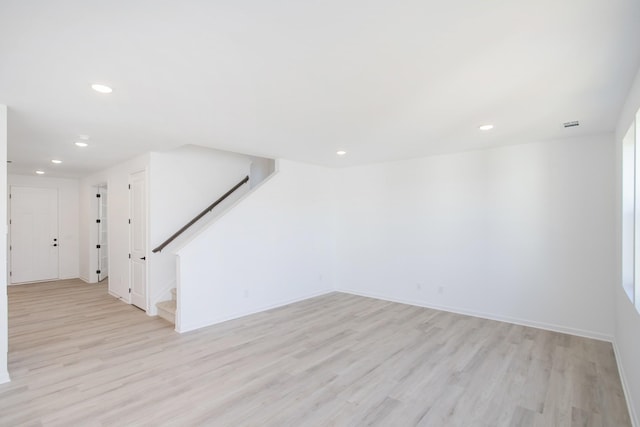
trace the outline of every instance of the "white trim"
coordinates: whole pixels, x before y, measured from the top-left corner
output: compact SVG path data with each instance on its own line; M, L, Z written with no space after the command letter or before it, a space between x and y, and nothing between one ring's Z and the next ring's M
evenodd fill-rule
M613 336L597 332L584 330L541 322L509 317L453 307L430 304L418 301L413 301L395 298L382 295L346 289L338 289L335 291L349 294L405 304L433 309L459 314L503 322L556 332L609 342L613 342Z
M40 280L24 282L12 283L7 283L7 286L19 286L33 284L45 283L52 282L56 282L64 280L68 280L77 279L80 277L74 276L70 277L69 277L50 279Z
M130 305L132 304L124 297L119 295L112 291L113 290L108 289L108 294L117 299L121 301Z
M81 280L87 284L92 285L97 285L103 283L101 282L92 282L88 279L85 277L79 276L81 277L76 277L80 280ZM115 295L114 293L113 295Z
M10 287L17 286L21 286L35 284L53 282L58 281L58 279L52 279L50 280L31 281L27 282L11 283L7 283L7 286Z
M333 289L328 289L320 291L308 295L283 301L258 308L250 311L234 313L232 315L221 317L211 321L202 322L197 324L188 325L186 328L181 325L179 329L177 323L175 330L179 333L183 333L188 332L205 327L210 326L227 321L258 313L309 299L335 292Z
M2 384L7 383L11 381L8 372L3 372L1 373L0 374L0 384Z
M613 348L619 375L621 382L624 394L629 412L630 419L633 427L640 427L640 420L639 415L633 405L630 395L630 391L623 366L622 361L619 356L620 352L616 342L615 338L612 342Z

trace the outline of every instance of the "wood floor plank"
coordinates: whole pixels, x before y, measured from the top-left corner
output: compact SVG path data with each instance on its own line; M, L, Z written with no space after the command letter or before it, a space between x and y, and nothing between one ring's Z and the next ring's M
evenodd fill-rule
M61 281L9 287L9 370L13 381L0 386L0 426L124 426L367 426L630 426L630 422L611 344L553 332L340 293L331 294L180 335L166 321L146 316L143 312L108 295L105 284L88 285L78 280Z

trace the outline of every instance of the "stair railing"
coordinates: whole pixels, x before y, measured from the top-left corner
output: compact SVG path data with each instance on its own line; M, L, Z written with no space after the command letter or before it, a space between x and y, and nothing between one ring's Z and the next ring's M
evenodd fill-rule
M154 253L160 252L168 245L185 231L198 221L205 215L210 212L219 204L223 201L240 187L249 181L249 175L242 179L242 180L223 195L217 200L210 205L166 240L152 251Z

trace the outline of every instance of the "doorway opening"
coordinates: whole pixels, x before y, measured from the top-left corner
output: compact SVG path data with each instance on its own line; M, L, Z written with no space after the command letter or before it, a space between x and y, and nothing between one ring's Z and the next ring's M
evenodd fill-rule
M97 242L96 246L97 250L97 270L98 282L101 282L107 278L109 273L108 240L108 222L107 217L108 203L107 184L96 186L97 210L96 228L97 238Z

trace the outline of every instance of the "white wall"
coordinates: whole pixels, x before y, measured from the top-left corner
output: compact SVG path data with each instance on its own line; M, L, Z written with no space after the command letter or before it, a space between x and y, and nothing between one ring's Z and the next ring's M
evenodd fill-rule
M331 291L333 287L332 266L335 241L334 233L335 217L333 183L334 170L281 160L278 164L278 172L249 194L178 251L179 259L178 309L176 329L183 332Z
M622 261L621 254L622 238L621 185L622 169L622 139L633 121L635 114L640 108L640 71L639 71L620 116L616 132L616 156L615 160L616 174L616 186L615 184L617 222L616 227L616 272L613 291L615 295L615 342L617 360L632 418L635 426L640 426L640 315L627 297L622 286ZM640 294L635 296L640 299Z
M59 279L79 278L79 184L78 179L70 179L54 178L43 176L34 176L10 174L8 178L9 186L35 187L42 188L55 188L58 192L58 226L59 252Z
M80 198L80 277L91 283L97 282L97 254L95 248L97 237L94 221L96 217L95 186L107 183L108 201L107 215L109 231L108 235L109 269L109 292L113 295L124 300L129 301L129 193L128 187L130 174L147 170L149 165L149 155L147 154L122 163L116 166L81 179Z
M187 145L172 151L151 153L150 162L150 225L149 229L151 246L150 250L159 245L249 174L252 161L249 157L203 147L191 146ZM149 254L149 314L157 314L156 303L170 298L170 290L176 286L176 260L175 249L190 236L194 234L229 205L238 199L250 189L250 184L245 184L181 236L160 252Z
M0 104L0 228L0 265L0 384L10 380L7 368L8 340L8 317L7 294L7 232L8 228L7 219L7 170L6 166L7 154L7 107Z
M250 172L250 188L253 188L257 186L275 171L275 160L267 158L255 157L250 157L251 161Z
M339 170L339 199L336 285L339 290L588 336L610 340L613 333L613 300L610 285L614 273L613 204L613 151L612 135L511 146L500 148Z

